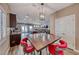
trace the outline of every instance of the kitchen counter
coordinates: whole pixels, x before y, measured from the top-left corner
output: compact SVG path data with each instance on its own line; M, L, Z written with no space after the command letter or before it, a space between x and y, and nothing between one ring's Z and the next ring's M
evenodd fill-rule
M10 34L10 35L21 34L21 32L13 32L11 33Z
M10 36L10 47L16 46L20 44L21 37L21 33L19 32L13 32L15 33L11 33Z

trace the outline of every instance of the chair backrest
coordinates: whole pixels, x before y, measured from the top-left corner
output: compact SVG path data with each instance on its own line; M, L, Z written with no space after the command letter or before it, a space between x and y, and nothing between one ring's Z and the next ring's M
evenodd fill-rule
M27 43L25 41L21 41L20 44L23 46L27 46Z
M67 42L66 42L63 40L58 41L61 43L57 45L59 46L57 47L62 48L67 48Z
M58 41L62 44L64 44L66 42L63 40Z
M24 38L21 40L27 42L28 38L26 38L28 37Z
M27 42L28 38L23 38L20 43L21 45L26 46L27 46Z

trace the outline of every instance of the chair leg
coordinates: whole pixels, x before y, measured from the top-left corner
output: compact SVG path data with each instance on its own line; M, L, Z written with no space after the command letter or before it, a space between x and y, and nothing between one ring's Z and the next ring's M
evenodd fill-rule
M24 51L24 56L26 54Z
M46 47L46 53L48 56L48 49Z
M29 53L24 52L24 55L27 55L25 54L29 55Z
M34 54L35 55L42 55L42 51L36 51L35 49Z
M29 55L29 53L26 54Z
M27 53L27 55L35 55L35 52L30 52L32 53Z
M35 55L35 51L31 53L33 54L31 55Z
M38 51L40 52L40 55L42 55L42 51Z
M41 55L41 51L37 51L37 55Z
M30 55L33 55L33 52L31 52Z
M50 53L47 55L52 55Z
M47 47L46 50L47 55L51 55Z
M38 55L39 52L35 50L34 53L35 51L35 55Z

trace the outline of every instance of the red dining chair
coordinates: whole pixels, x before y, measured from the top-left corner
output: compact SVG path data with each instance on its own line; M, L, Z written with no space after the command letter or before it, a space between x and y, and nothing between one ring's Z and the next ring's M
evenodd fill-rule
M60 48L67 48L67 42L63 41L65 40L60 40L58 46Z
M48 46L48 51L49 49L50 54L55 55L56 50L57 46L57 44L52 44Z
M28 38L23 38L20 43L22 46L26 45Z
M57 50L57 55L64 55L64 51L63 50L59 50L58 52Z
M64 53L63 49L66 48L67 48L67 44L64 40L60 40L59 43L60 44L52 44L48 46L48 51L49 49L50 54L55 55L64 55Z
M33 46L28 44L27 42L28 38L25 38L20 41L22 42L20 42L23 47L24 54L26 53L29 54L27 53L32 53L35 49Z
M21 40L27 42L28 38L26 38L28 37L24 38Z
M22 46L27 44L26 43L25 41L21 41L20 43Z
M63 49L67 48L67 42L63 41L65 40L60 40L58 46L59 50L58 51L58 55L64 55L64 53Z
M32 46L28 46L30 45L26 44L23 49L25 55L27 52L27 54L31 53L31 55L33 51L34 53L35 48Z

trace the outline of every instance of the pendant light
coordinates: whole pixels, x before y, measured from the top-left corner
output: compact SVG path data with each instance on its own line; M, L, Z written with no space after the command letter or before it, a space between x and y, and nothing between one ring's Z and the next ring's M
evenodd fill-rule
M45 3L41 3L41 7L40 5L41 9L41 12L39 14L39 19L42 21L46 20L45 19L45 15L43 10L44 4Z

